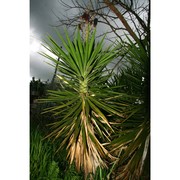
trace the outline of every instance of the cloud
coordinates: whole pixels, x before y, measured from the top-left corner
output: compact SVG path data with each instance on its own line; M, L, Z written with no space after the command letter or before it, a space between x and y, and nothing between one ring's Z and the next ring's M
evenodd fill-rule
M53 13L52 12L57 5L57 0L50 0L52 1L46 0L30 0L30 77L35 77L38 79L40 78L41 80L46 81L47 79L51 79L53 76L54 68L51 67L51 66L46 63L49 60L36 53L38 52L42 50L43 50L41 45L42 41L47 34L53 34L53 28L50 26L55 23L55 19L56 19Z

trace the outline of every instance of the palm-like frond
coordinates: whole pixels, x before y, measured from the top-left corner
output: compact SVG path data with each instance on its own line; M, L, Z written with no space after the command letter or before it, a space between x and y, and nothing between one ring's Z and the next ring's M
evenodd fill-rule
M105 147L103 143L110 143L110 135L113 131L111 124L108 120L107 115L113 115L121 117L124 117L123 111L123 107L116 104L114 104L116 98L124 96L124 93L114 92L110 89L106 83L110 76L105 69L108 63L112 61L117 55L116 49L110 47L103 49L103 38L99 43L95 44L95 32L85 41L82 40L78 30L73 41L71 41L67 32L66 33L66 40L57 32L58 36L64 46L64 50L51 36L47 37L44 47L60 59L59 61L45 53L40 53L47 58L58 64L58 69L59 73L57 76L65 86L65 88L57 91L49 91L49 95L47 99L43 99L40 101L53 102L55 105L44 110L44 112L51 112L59 119L51 124L52 132L46 137L54 137L54 139L58 139L59 137L63 137L63 140L60 144L59 148L66 147L68 153L68 157L71 164L74 160L78 170L84 169L86 175L91 172L95 172L97 167L106 167L105 158L113 158Z
M121 153L119 157L119 165L117 168L119 172L117 179L139 179L142 173L144 165L145 160L147 160L147 154L149 150L150 132L150 109L149 105L150 91L149 93L150 88L149 83L150 83L149 72L149 43L146 41L143 42L146 44L134 44L127 36L128 42L120 43L121 47L121 55L125 57L127 67L121 74L115 75L110 85L122 86L121 87L118 92L125 92L129 95L127 99L123 100L129 106L125 109L125 113L127 116L126 120L118 125L116 123L116 130L112 141L110 147L112 151L116 154Z

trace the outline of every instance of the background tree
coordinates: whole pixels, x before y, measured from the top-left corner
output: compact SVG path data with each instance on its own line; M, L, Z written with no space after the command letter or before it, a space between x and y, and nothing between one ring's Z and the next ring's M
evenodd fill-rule
M60 16L56 15L59 20L59 24L56 26L67 25L65 26L77 27L81 22L82 16L83 18L84 13L88 14L90 18L97 18L100 30L101 30L101 35L104 34L103 28L106 27L106 31L110 34L112 41L112 37L122 39L125 34L129 34L136 42L138 39L142 41L145 37L150 41L150 0L111 0L113 1L107 0L91 0L87 1L83 0L84 1L73 0L71 4L69 4L64 0L60 0L60 5L64 7L66 11L70 12L72 11L77 13L72 15L66 16L62 15Z
M112 133L112 141L110 147L111 151L114 155L118 156L118 160L114 162L114 166L116 175L115 175L117 179L139 179L140 177L143 179L149 179L150 169L149 160L150 162L150 74L149 70L150 62L148 47L149 45L148 40L144 41L144 46L148 48L146 49L141 44L135 45L131 40L127 38L127 40L119 43L120 49L120 53L128 65L124 68L122 72L115 74L112 80L109 85L120 87L118 91L122 93L123 92L130 96L126 99L124 99L124 103L128 106L123 112L127 115L127 119L113 118L114 122L118 123L114 126L115 132L114 136ZM117 102L119 102L120 98L116 98Z
M30 103L33 103L33 99L34 100L41 97L45 96L46 90L46 86L48 86L44 83L39 79L40 80L35 80L35 77L32 77L32 79L30 83Z

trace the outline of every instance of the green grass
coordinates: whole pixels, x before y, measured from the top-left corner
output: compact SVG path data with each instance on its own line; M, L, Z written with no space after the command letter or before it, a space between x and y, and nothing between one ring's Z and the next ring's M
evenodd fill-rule
M39 128L31 128L30 137L30 179L33 180L83 180L84 178L82 172L78 173L74 165L75 164L69 165L66 159L66 152L65 150L57 153L56 155L55 150L56 148L54 147L58 145L58 143L53 143L46 139L43 140L44 134Z
M54 159L53 147L50 142L42 140L42 136L39 130L37 129L33 130L32 130L30 134L30 179L32 180L49 179L54 180L58 178L59 170L58 164Z

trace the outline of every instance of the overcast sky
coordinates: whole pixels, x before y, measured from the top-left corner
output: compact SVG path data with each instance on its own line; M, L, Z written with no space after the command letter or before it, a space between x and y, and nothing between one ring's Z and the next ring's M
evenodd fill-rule
M41 80L45 81L49 79L50 81L53 76L54 69L46 63L48 60L43 57L36 52L41 51L42 51L42 49L41 42L47 33L48 33L52 35L53 34L53 30L52 25L56 25L57 23L57 19L53 13L54 12L58 15L58 11L62 11L60 6L57 0L30 0L30 78L34 77L33 76L37 79L41 78Z

